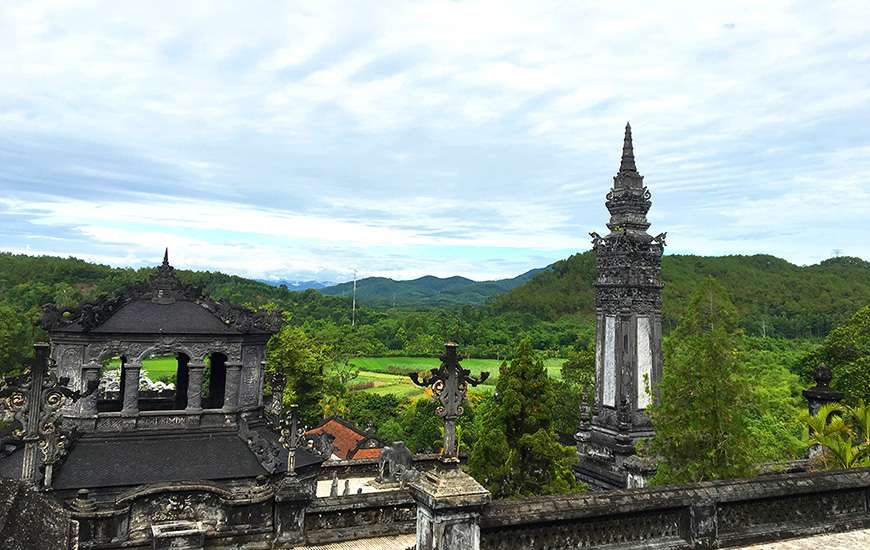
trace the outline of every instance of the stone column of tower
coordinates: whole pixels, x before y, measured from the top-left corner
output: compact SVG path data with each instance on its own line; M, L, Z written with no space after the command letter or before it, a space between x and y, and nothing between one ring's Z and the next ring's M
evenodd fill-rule
M625 460L634 454L636 441L654 434L646 409L652 403L662 370L661 337L661 294L660 265L666 234L653 237L646 232L649 227L646 216L651 205L650 194L636 168L630 125L626 125L623 152L620 167L605 201L611 216L607 226L611 232L604 237L591 232L597 262L598 276L595 284L597 321L595 414L590 423L585 423L577 437L579 460L577 476L591 484L603 488L626 486Z

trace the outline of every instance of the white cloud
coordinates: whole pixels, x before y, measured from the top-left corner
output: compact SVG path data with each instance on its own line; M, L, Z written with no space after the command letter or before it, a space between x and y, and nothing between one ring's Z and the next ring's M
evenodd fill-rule
M827 253L830 241L855 254L870 256L870 229L864 224L870 199L861 185L870 179L866 145L870 138L870 37L865 29L870 10L865 2L809 3L774 2L700 3L429 2L205 3L152 2L144 3L41 1L0 6L0 142L20 139L86 142L91 150L118 145L137 158L170 171L183 197L152 197L155 177L132 167L98 165L87 151L45 153L28 168L0 166L6 208L27 215L44 230L77 227L83 253L108 241L140 250L165 237L198 248L196 262L224 267L250 249L257 272L339 269L347 257L325 258L316 251L331 247L366 247L369 261L411 276L445 265L413 249L432 246L480 248L482 256L497 248L525 249L525 254L586 247L585 233L607 221L601 202L616 164L624 120L632 119L639 165L653 193L653 229L667 230L682 250L708 253L768 251L802 263ZM44 181L43 168L56 168L70 176L68 195L36 196L21 181ZM131 189L139 198L78 196L75 178ZM453 261L454 271L483 276L506 268ZM200 234L206 219L242 244L226 244ZM289 250L273 248L282 238L309 243ZM742 242L734 236L768 228L765 237ZM121 232L119 226L138 222L156 231Z

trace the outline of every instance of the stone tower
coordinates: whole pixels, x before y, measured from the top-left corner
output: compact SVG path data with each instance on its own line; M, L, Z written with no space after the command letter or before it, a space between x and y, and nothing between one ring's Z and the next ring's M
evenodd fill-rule
M596 304L597 319L596 356L595 415L591 416L589 403L583 406L581 428L577 436L579 460L578 477L593 485L604 488L625 487L628 483L625 461L634 454L637 440L654 434L646 409L654 398L654 392L662 373L661 332L661 291L660 268L665 239L664 233L654 237L646 233L649 226L646 215L651 205L650 194L637 170L634 157L631 129L627 123L620 167L605 203L611 215L607 226L611 232L604 237L592 232L594 251L597 257Z

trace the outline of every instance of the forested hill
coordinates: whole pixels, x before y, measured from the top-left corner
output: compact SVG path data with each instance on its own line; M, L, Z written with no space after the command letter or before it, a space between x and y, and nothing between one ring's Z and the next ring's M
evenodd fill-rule
M82 302L103 295L112 295L127 284L144 280L153 272L153 268L129 269L91 263L75 258L18 255L0 252L0 304L12 305L18 311L30 310L51 302L62 308L76 307ZM254 306L275 304L301 318L327 318L350 317L350 301L337 297L323 296L312 290L297 292L262 282L217 272L177 270L180 278L203 289L205 293L215 299Z
M502 294L527 282L546 268L529 271L514 278L480 282L457 276L446 278L427 276L412 280L401 281L380 277L369 277L357 281L357 299L362 303L374 306L436 306L481 305L494 296ZM351 296L353 289L353 282L348 282L318 290L323 294L335 296Z
M705 276L712 275L725 285L732 295L742 319L741 324L749 333L796 337L824 335L862 306L870 303L870 263L854 257L833 258L814 265L801 267L770 255L707 257L686 255L665 255L662 261L662 277L665 284L663 296L663 311L666 327L674 325L695 285ZM543 319L555 319L567 314L594 312L594 291L592 284L596 275L595 257L589 250L555 263L545 272L537 274L531 281L496 298L493 302L495 310L527 313Z

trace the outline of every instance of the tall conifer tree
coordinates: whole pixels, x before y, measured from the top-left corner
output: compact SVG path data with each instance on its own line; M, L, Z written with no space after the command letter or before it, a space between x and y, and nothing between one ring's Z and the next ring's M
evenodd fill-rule
M496 498L542 494L554 494L577 491L582 487L576 480L571 467L575 458L573 449L561 446L553 428L555 408L555 393L543 363L534 353L530 339L525 338L520 342L513 361L502 364L493 402L480 417L484 427L474 446L469 463L471 474L488 488Z
M652 442L652 450L659 458L659 468L654 483L685 483L747 475L753 470L753 447L746 420L751 413L753 396L746 373L737 358L737 312L725 288L712 277L707 277L693 293L686 313L665 345L664 375L660 385L661 398L651 411L656 434Z

